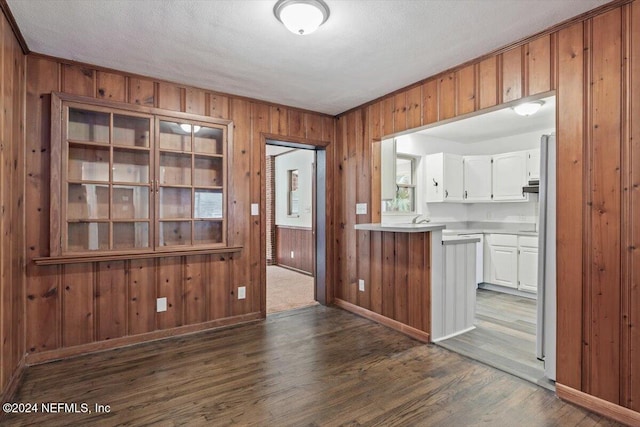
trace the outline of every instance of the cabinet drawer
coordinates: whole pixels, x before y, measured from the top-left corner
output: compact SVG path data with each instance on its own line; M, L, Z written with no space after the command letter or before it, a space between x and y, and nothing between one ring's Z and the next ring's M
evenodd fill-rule
M518 239L519 246L537 248L538 246L538 239L537 237L529 236L519 236Z
M489 234L488 237L490 245L497 246L509 246L516 247L518 244L518 236L513 234Z

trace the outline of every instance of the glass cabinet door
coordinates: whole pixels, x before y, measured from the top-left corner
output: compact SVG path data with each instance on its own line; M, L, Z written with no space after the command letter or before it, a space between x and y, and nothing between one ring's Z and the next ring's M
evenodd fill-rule
M152 160L151 151L152 117L148 116L117 114L112 112L69 106L66 136L64 143L66 164L65 176L66 204L66 228L63 234L66 238L63 245L66 252L75 252L144 249L150 249L151 201L151 178Z
M225 240L224 225L224 164L224 149L225 133L223 129L190 122L159 119L158 124L159 141L158 158L158 243L159 247L208 245L223 244Z

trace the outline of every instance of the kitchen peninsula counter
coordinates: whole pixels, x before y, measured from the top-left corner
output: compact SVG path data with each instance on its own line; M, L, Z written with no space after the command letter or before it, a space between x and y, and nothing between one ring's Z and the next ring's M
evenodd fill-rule
M424 223L420 224L406 223L395 224L391 223L387 224L383 223L364 223L362 224L356 224L354 229L359 230L377 231L388 232L415 233L436 231L440 231L446 228L446 225L434 223Z

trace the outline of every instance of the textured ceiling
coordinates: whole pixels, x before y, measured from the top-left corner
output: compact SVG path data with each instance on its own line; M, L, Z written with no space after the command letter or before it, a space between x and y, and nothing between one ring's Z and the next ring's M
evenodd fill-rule
M330 114L339 113L542 30L607 2L603 0L325 0L331 11L330 19L316 32L305 37L291 34L273 15L273 0L9 0L8 4L31 51L228 93L250 97Z

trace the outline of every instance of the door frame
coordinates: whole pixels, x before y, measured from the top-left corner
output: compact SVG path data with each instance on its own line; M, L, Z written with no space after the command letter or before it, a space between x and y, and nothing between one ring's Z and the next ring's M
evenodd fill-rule
M333 292L328 280L331 276L328 250L331 239L330 215L332 210L327 204L331 200L328 193L330 187L329 176L330 167L327 163L330 158L331 142L327 141L310 140L305 138L285 137L280 135L265 133L261 133L261 152L265 153L267 144L294 148L311 150L315 151L314 173L313 180L315 184L313 194L313 213L314 261L314 294L317 301L323 305L331 304ZM260 215L260 256L261 280L260 287L261 291L260 308L262 315L266 317L266 154L261 161L260 172L261 192Z

